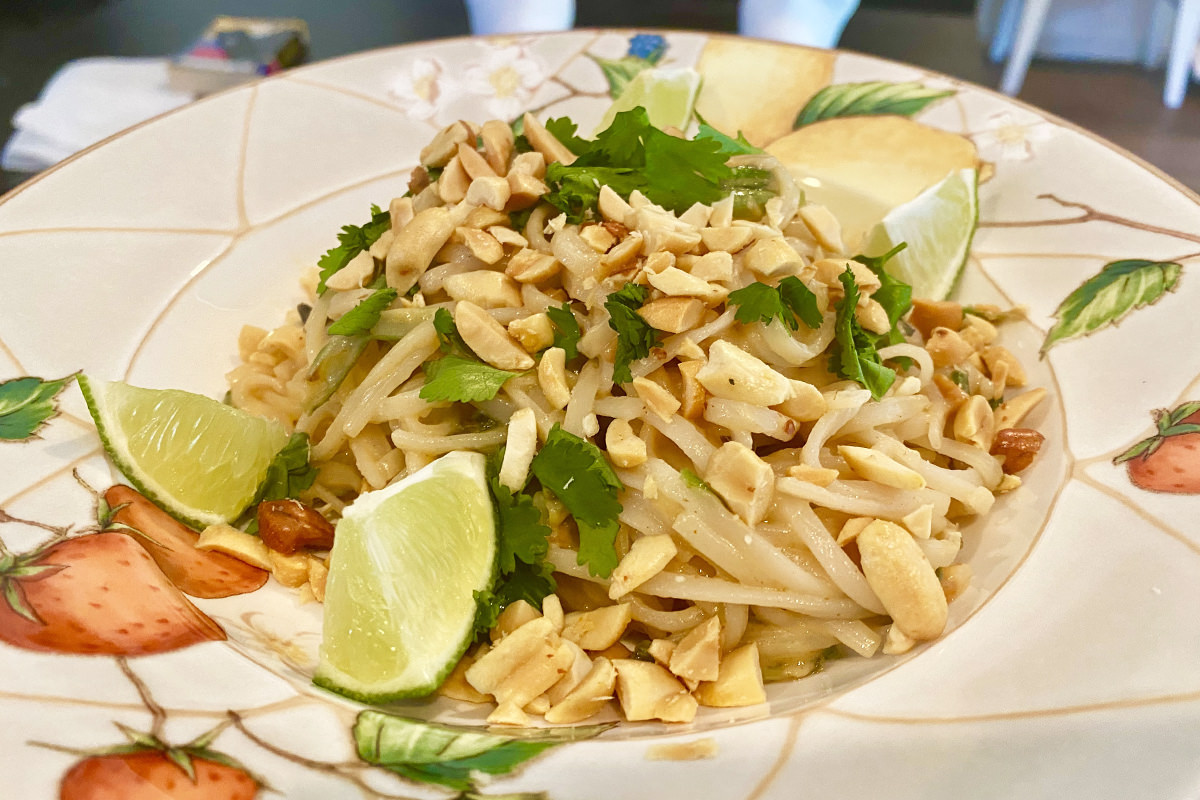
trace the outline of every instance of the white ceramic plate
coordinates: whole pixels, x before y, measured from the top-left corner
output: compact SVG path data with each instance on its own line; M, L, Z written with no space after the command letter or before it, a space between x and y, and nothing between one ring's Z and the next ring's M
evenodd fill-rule
M949 634L903 659L837 663L806 681L772 687L768 705L729 715L708 712L686 727L626 725L536 755L509 744L514 771L474 781L481 794L540 792L555 799L620 797L1183 798L1200 786L1200 536L1195 535L1200 445L1183 418L1142 469L1156 474L1136 485L1114 458L1155 432L1154 410L1175 411L1200 398L1200 349L1192 345L1200 285L1186 274L1200 254L1200 207L1190 191L1085 132L977 87L874 58L697 34L580 31L512 40L453 40L368 53L319 64L203 101L132 130L19 187L0 202L0 382L0 435L20 439L34 407L12 408L25 375L51 380L76 373L220 395L243 323L272 327L300 296L296 276L330 246L340 224L363 222L368 205L401 194L422 143L452 119L570 115L588 132L611 100L608 75L651 63L698 67L706 79L700 109L715 126L765 145L790 134L801 111L860 133L896 113L918 122L872 146L857 180L868 189L975 147L989 177L980 189L980 226L960 298L1027 307L1029 321L1012 327L1008 341L1051 397L1036 419L1048 442L1023 487L969 534L966 554L977 575L970 593L954 603ZM139 764L173 784L170 797L251 797L250 772L288 798L454 796L410 768L405 779L377 765L392 747L373 734L382 717L310 687L320 610L273 584L249 595L197 602L229 638L147 655L73 655L0 643L0 782L7 797L131 796L128 766ZM41 402L49 419L31 439L0 442L0 538L11 555L29 554L68 526L80 541L97 522L92 488L115 483L76 387ZM63 641L104 635L118 615L63 582L121 557L84 544L68 569L9 573L2 588L42 602L43 624L61 625ZM127 741L125 729L191 750L197 783L160 753L97 755ZM159 602L137 583L110 586L135 622ZM439 704L397 712L478 721L479 713ZM29 629L0 601L0 633ZM850 107L867 81L890 84Z

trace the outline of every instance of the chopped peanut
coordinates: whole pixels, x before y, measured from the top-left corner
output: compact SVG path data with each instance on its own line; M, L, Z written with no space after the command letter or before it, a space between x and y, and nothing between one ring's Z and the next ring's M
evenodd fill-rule
M523 117L523 131L531 146L545 158L546 163L559 162L565 165L569 165L574 162L576 156L552 134L531 114L525 113Z
M524 318L512 321L507 328L509 334L519 342L529 353L536 353L550 346L554 339L554 328L547 314L543 313L537 313Z
M990 450L995 432L995 417L987 399L980 395L971 395L967 400L955 413L953 430L955 438L959 441L969 443L986 451Z
M500 260L504 254L502 245L494 236L481 230L465 227L461 227L456 230L456 236L460 236L472 254L486 264L494 264Z
M467 191L471 184L471 180L456 154L446 165L436 183L437 192L442 201L448 204L456 204L465 198Z
M710 227L702 229L700 233L703 244L710 251L719 251L729 253L736 253L749 244L753 237L752 231L743 227Z
M989 371L993 376L1002 366L1006 371L1007 385L1020 388L1027 384L1027 378L1024 368L1014 354L1005 347L998 345L991 345L984 348L981 353L983 360Z
M633 468L645 463L647 459L647 449L645 441L635 435L628 421L621 419L614 419L610 424L606 433L606 450L611 461L617 466L623 468Z
M504 175L508 172L509 161L513 153L515 138L511 126L500 120L489 120L481 126L480 135L483 145L487 162L495 175Z
M963 309L960 303L949 301L935 301L918 298L913 298L912 307L908 320L921 334L924 340L928 340L934 329L940 327L955 331L959 331L963 327L964 317Z
M552 255L541 253L535 250L526 248L518 251L510 259L508 264L505 268L505 273L520 283L536 284L549 279L559 272L561 265Z
M667 296L648 302L638 310L638 314L654 329L670 333L680 333L691 329L699 325L707 309L703 301L695 297Z
M642 583L660 572L677 553L678 549L670 535L666 534L654 534L640 537L634 541L629 550L612 572L609 590L609 597L615 600L633 590Z
M454 319L460 335L475 354L493 366L506 370L523 371L533 368L536 362L519 344L510 337L505 329L481 307L465 300L460 300L454 310Z
M946 624L948 611L946 598L933 568L913 537L902 527L886 521L877 520L863 528L856 538L865 577L896 625L911 638L925 641L940 636Z
M565 365L565 352L562 348L552 347L543 353L542 357L538 363L537 372L539 385L544 395L554 409L561 410L569 403L571 390L567 380Z
M1020 472L1030 465L1040 448L1045 438L1040 432L1026 428L1006 428L997 432L990 449L991 454L1004 456L1003 470L1010 474Z
M316 510L294 499L264 501L258 505L256 513L259 536L270 549L286 555L291 555L305 548L328 549L333 545L334 527Z
M471 139L473 134L466 122L456 121L441 130L429 144L421 150L419 158L422 165L428 167L444 167L457 152L458 145Z
M931 356L936 367L945 367L964 363L974 351L973 347L960 336L959 332L943 327L936 327L931 333L925 344L925 349Z
M757 645L753 642L738 648L727 654L720 665L718 678L714 682L701 684L695 693L696 699L705 706L716 707L736 707L760 704L766 701Z

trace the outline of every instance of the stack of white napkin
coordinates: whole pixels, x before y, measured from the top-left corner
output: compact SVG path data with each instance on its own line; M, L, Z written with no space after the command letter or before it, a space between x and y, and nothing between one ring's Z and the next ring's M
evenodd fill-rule
M116 58L102 57L73 61L60 68L43 89L37 100L20 108L13 118L14 133L0 154L0 167L14 172L35 172L40 171L93 144L133 125L190 102L195 96L168 89L168 58Z

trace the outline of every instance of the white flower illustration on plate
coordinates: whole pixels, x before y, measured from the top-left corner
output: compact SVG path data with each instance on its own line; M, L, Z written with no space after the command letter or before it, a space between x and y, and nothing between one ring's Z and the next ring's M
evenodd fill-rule
M316 631L301 631L286 636L265 622L265 614L254 611L242 613L240 621L221 619L222 625L231 635L232 641L270 663L276 663L303 677L311 677L316 665L315 652L320 636Z
M546 67L522 45L511 45L500 47L487 47L480 59L467 65L463 71L466 92L486 99L485 108L490 117L502 119L513 119L526 109L535 91L546 79Z
M1023 161L1032 157L1035 143L1047 140L1052 134L1053 129L1046 121L1033 115L1028 115L1023 119L1019 119L1009 110L989 116L987 124L983 131L972 135L978 149L981 158L991 161Z
M410 117L420 120L432 120L448 105L462 94L462 87L459 81L447 72L441 60L434 58L417 58L410 63L406 71L397 76L390 86L390 95L402 103Z

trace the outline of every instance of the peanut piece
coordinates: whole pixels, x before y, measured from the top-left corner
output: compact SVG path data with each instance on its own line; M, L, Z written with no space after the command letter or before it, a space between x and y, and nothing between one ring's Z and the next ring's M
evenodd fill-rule
M891 522L876 520L863 529L856 538L864 576L897 627L911 638L918 640L934 639L941 635L948 617L947 601L934 569L912 536L903 528Z

